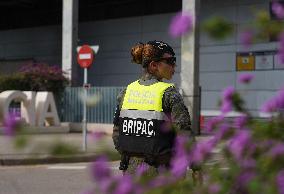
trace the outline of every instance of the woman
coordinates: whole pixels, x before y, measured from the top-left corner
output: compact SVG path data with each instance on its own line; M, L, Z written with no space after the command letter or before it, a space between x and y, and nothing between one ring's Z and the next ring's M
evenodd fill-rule
M120 169L127 173L134 174L138 166L142 165L146 165L148 169L147 173L150 175L156 175L158 172L158 167L162 166L169 167L170 160L175 136L177 131L184 131L191 132L190 116L181 96L173 84L164 83L162 79L170 80L174 76L176 65L176 60L174 51L168 44L161 41L150 41L146 44L140 43L134 46L131 51L132 58L132 62L142 65L143 69L143 74L140 79L128 85L129 86L118 95L118 103L114 118L113 139L115 147L120 153L122 157Z

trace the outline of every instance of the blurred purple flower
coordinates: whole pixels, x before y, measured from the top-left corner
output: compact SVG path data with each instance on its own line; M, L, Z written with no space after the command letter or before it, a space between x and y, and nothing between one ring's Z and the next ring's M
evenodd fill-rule
M237 181L235 186L238 188L245 188L248 183L249 185L249 182L257 175L253 172L249 171L243 171L245 172L241 172L237 178Z
M115 189L114 190L113 194L126 194L133 193L134 185L132 179L133 178L129 175L125 175L123 176L119 176L119 179L117 180L117 184Z
M220 109L222 113L227 113L231 111L232 109L232 104L231 100L227 100L223 99L222 104Z
M193 17L187 13L181 12L180 12L172 18L169 29L169 33L172 37L176 38L181 36L192 31L193 27Z
M16 115L14 114L8 114L10 115L6 115L4 121L3 126L4 124L4 134L8 136L14 136L16 133L19 122L17 119Z
M255 160L250 158L251 159L245 159L241 161L240 166L245 169L248 169L256 167L256 161Z
M106 134L105 132L100 131L98 132L94 132L90 133L90 137L94 140L99 140L103 138Z
M247 115L241 115L237 117L234 119L234 126L238 129L242 129L247 123L248 119Z
M183 155L182 155L178 157L174 157L171 161L171 168L170 170L172 174L176 177L180 177L185 175L187 168L189 165L189 160L187 155L185 154Z
M242 31L240 37L240 42L245 48L249 48L247 47L251 46L253 39L253 34L251 30L244 30L246 31Z
M274 112L276 109L277 105L275 100L274 99L270 99L266 101L261 107L261 112L265 112L269 113L270 112Z
M241 83L247 84L251 82L250 81L254 78L254 75L249 73L243 73L245 74L240 74L238 78L238 82Z
M250 132L245 130L239 130L241 131L237 131L236 133L231 139L228 144L228 148L230 152L234 155L237 160L241 160L242 159L242 155L248 143L250 142L251 136Z
M270 156L274 158L278 156L284 156L284 144L282 143L278 143L278 144L271 148L269 152L268 153Z
M108 166L108 161L107 157L103 156L100 156L92 163L91 168L92 177L96 180L98 181L102 181L109 178L111 174L110 170Z
M233 96L235 92L235 90L233 86L229 86L223 90L222 93L221 111L222 113L226 113L232 110L233 106L232 101Z
M219 184L215 183L214 184L210 184L208 188L209 194L216 194L220 192L221 188Z
M233 95L235 92L235 90L233 86L229 86L225 88L222 92L222 98L226 100L232 100Z
M277 175L276 180L278 188L278 193L280 194L284 194L284 170L280 171Z
M281 4L277 2L273 2L272 5L272 9L273 13L278 17L276 18L283 19L284 19L284 8Z
M142 164L138 166L136 172L136 176L140 177L141 176L149 169L149 166L143 163Z
M229 131L231 126L230 125L226 123L222 123L216 133L214 137L215 143L218 143L223 137L224 139L225 134Z
M175 155L180 156L180 155L184 155L186 153L186 149L185 148L186 144L188 141L188 137L182 135L178 135L175 139L174 151Z
M149 184L150 187L153 188L160 187L164 185L167 185L170 181L171 177L166 176L164 175L160 175L151 180L151 182Z
M210 139L208 140L200 141L197 143L196 144L190 156L190 158L192 162L197 164L204 161L204 160L212 151L216 143L214 139Z
M263 112L274 112L278 110L279 111L283 111L284 107L284 88L280 89L277 93L276 96L275 96L270 99L269 99L262 105L261 110Z
M176 137L174 148L174 155L170 162L171 164L171 173L176 176L183 176L189 164L189 160L188 155L186 149L186 144L188 140L188 138L180 135Z
M217 125L221 122L223 121L224 117L223 115L219 115L221 116L214 117L210 119L205 122L205 128L206 132L212 132L216 126Z

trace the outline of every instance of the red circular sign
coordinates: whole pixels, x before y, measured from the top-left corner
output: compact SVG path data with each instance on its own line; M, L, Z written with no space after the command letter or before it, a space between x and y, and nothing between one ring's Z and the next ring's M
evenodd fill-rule
M82 68L86 68L90 67L92 63L94 58L94 54L93 50L90 46L86 45L83 45L79 50L77 58L77 61Z

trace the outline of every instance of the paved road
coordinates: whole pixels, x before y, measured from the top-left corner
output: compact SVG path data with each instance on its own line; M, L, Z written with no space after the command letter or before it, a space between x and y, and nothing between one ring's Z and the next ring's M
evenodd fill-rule
M86 190L86 189L94 187L94 183L90 175L89 169L90 163L77 163L75 164L64 164L44 165L22 166L11 166L13 167L1 166L0 169L0 194L79 194ZM118 169L118 162L111 162L110 167L117 173L119 173Z

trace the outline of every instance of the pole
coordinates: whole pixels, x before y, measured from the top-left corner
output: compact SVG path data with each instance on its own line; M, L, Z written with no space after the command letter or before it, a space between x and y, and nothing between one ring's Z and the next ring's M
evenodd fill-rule
M188 108L190 114L192 118L192 128L194 133L198 135L199 111L199 107L198 103L199 97L199 24L198 26L199 18L199 12L200 0L182 0L182 11L190 13L195 16L194 29L190 35L186 35L182 37L181 42L181 87L183 90L183 96L185 104Z
M83 87L84 91L83 109L83 121L82 119L83 127L83 143L82 147L83 151L86 151L87 149L87 117L86 119L87 115L87 106L86 102L87 98L87 87ZM87 83L87 68L84 68L84 85L88 84Z

